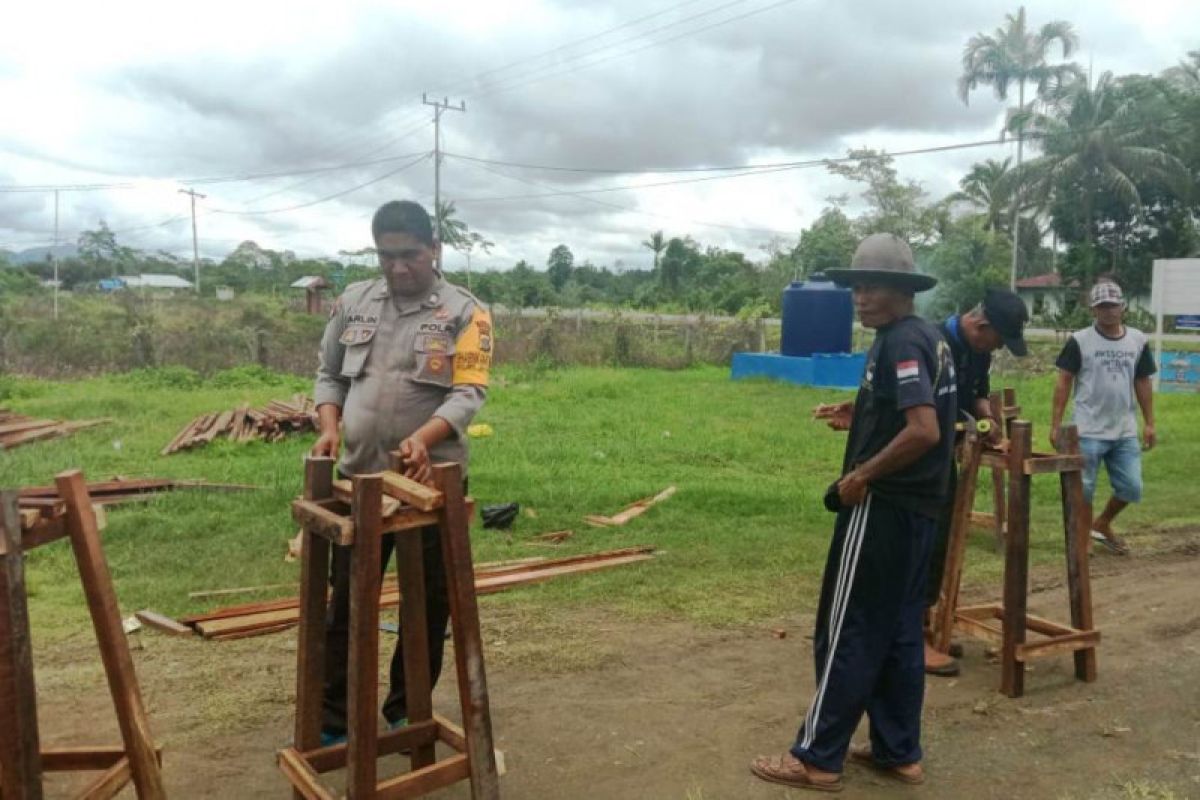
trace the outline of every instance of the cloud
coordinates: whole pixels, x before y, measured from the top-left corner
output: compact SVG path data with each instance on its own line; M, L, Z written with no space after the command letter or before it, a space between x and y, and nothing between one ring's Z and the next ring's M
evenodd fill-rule
M431 108L420 103L422 91L467 101L467 113L446 112L441 130L446 151L511 162L645 170L828 157L858 145L894 150L996 136L1003 108L984 88L965 107L955 93L965 40L1002 24L1004 10L985 0L906 3L799 0L772 8L773 0L750 0L734 5L712 0L650 8L641 0L516 0L503 4L452 0L437 5L360 0L334 6L306 0L287 7L220 0L183 22L190 34L179 41L179 21L148 0L131 0L116 11L85 9L53 56L11 33L0 32L0 103L7 113L0 164L17 184L140 179L149 188L63 197L64 229L80 230L103 218L140 246L190 252L190 221L155 224L189 212L174 180L293 170L420 152L432 147ZM643 263L640 239L656 228L751 253L776 230L794 234L820 211L827 196L855 188L819 169L595 195L530 198L526 195L656 182L687 175L596 175L482 166L447 157L443 170L444 197L460 200L460 215L498 244L493 255L472 261L499 265L523 258L540 265L551 246L567 242L581 261ZM427 162L331 201L285 213L237 216L213 211L279 209L323 198L379 178L402 161L322 173L201 186L199 226L203 253L218 258L243 239L304 254L327 255L368 243L367 219L380 202L405 195L432 205L432 172ZM1050 0L1029 13L1033 25L1060 18L1074 22L1085 44L1079 60L1117 71L1160 71L1184 54L1187 33L1200 27L1200 6L1169 0L1169 14L1126 0ZM974 159L1006 155L998 148L899 159L901 177L921 180L933 195L946 193ZM0 194L0 240L41 238L47 228L46 200ZM19 8L19 27L34 29L54 22L47 6Z

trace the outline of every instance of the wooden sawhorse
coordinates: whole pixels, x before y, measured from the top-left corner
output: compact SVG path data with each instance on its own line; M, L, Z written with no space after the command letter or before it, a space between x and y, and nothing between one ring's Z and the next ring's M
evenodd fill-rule
M991 528L994 534L996 551L1003 552L1005 546L1006 516L1005 464L993 460L990 464L992 482L993 512L971 512L970 519L973 524ZM989 400L993 413L997 415L1005 439L1010 438L1012 422L1020 416L1021 408L1016 402L1015 389L1006 388L999 392L990 393Z
M933 619L933 646L945 653L954 629L1001 644L1001 692L1015 698L1024 693L1024 668L1027 660L1072 651L1077 679L1087 682L1096 680L1096 649L1101 633L1094 628L1088 563L1090 515L1083 496L1082 477L1083 464L1076 427L1068 425L1061 429L1059 454L1038 454L1032 450L1032 424L1018 419L1011 424L1009 452L983 451L982 443L972 430L967 432L941 591ZM1027 614L1031 477L1036 474L1059 474L1061 488L1071 626ZM967 607L957 606L972 504L979 466L1002 467L1008 476L1008 493L1003 602ZM1036 641L1026 642L1029 630L1041 635Z
M59 497L40 509L19 510L17 492L0 492L0 796L5 800L39 800L43 797L42 775L48 771L103 771L78 797L82 800L98 800L115 796L132 779L139 798L157 800L165 797L161 771L161 751L153 744L100 535L98 522L81 471L71 470L55 477ZM70 537L123 740L123 747L95 747L42 750L40 746L28 610L24 578L24 551L64 537Z
M331 800L334 796L320 780L320 773L347 767L346 797L353 800L414 798L469 777L474 800L495 800L499 792L468 529L469 505L463 494L461 467L452 463L434 466L435 490L400 475L398 454L392 454L392 471L334 481L332 459L310 457L306 463L304 498L293 502L293 516L303 529L295 730L294 746L280 750L277 762L300 798ZM319 746L325 652L327 592L331 544L351 546L347 742L323 748ZM448 588L457 675L463 722L462 729L433 712L425 608L425 587L420 529L433 523L439 526ZM403 600L400 606L408 725L382 734L378 733L378 693L380 560L381 536L395 533L397 574ZM377 758L406 751L410 754L411 772L379 782L377 778ZM447 759L435 760L434 744L439 740L458 752Z

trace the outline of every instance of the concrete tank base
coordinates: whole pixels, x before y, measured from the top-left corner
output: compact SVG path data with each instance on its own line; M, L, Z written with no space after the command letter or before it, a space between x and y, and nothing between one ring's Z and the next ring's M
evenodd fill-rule
M733 354L730 378L736 379L763 377L796 384L827 388L839 388L852 389L858 387L864 370L866 357L864 353L841 353L815 354L810 357L794 357L771 353L743 353Z

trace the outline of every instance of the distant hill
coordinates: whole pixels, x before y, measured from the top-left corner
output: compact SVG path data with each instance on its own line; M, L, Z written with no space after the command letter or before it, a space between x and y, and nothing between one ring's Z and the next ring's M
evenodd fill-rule
M64 244L57 247L39 247L18 251L0 251L6 260L15 265L20 265L45 261L52 253L56 253L61 260L78 256L78 248L72 244Z

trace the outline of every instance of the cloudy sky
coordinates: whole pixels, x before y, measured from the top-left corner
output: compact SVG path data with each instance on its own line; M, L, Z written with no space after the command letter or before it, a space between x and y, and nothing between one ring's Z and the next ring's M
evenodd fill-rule
M855 188L818 167L751 174L684 169L825 159L860 145L898 151L997 138L1003 106L984 88L964 107L955 92L963 45L973 33L995 29L1012 8L985 0L503 0L374 1L220 0L185 5L155 0L7 3L0 28L0 247L14 250L51 243L54 223L53 191L10 191L14 187L105 185L105 189L60 192L60 231L68 241L103 218L126 245L190 255L191 233L185 185L199 190L198 219L201 255L218 259L245 239L315 257L370 245L369 214L388 198L414 198L433 206L432 108L420 104L423 91L467 106L443 116L442 197L455 201L462 218L497 244L490 256L474 256L475 267L505 268L521 257L540 265L553 245L567 243L580 261L645 267L652 255L638 243L656 229L761 256L761 247L775 236L793 239L833 196ZM1032 24L1065 18L1082 38L1078 62L1095 70L1159 72L1199 45L1200 4L1192 0L1052 0L1026 4ZM897 158L901 176L921 180L932 195L945 194L974 160L1011 154L1011 144Z

